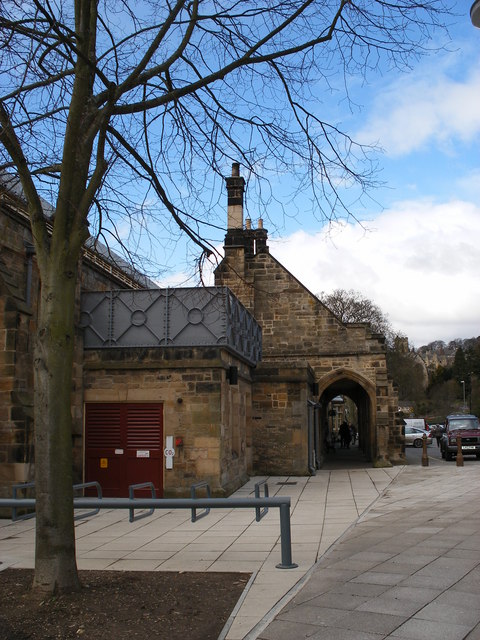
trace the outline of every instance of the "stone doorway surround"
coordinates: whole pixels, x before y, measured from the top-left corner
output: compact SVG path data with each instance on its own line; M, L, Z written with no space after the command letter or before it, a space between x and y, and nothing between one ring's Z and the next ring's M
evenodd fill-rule
M375 408L376 390L372 382L357 372L343 368L332 372L320 379L318 383L319 391L320 418L319 423L321 431L320 442L324 444L324 431L327 425L331 426L332 420L328 413L328 408L336 397L349 397L356 407L356 424L358 439L358 446L365 456L366 460L370 462L378 457L375 416Z

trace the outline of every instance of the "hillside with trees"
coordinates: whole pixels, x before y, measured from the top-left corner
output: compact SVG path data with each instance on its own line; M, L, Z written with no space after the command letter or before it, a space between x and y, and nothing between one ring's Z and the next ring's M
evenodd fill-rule
M442 356L446 357L446 361L436 367L430 366L426 394L430 408L442 415L452 411L468 412L478 415L480 411L480 337L465 339L457 339L446 344L438 341L422 347L418 351L423 357L437 353Z

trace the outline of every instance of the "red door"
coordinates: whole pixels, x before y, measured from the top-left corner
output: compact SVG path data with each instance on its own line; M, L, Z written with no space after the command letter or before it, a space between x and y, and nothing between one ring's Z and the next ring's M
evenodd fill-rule
M98 481L102 488L103 495L107 497L128 497L128 485L146 482L153 482L158 497L163 496L163 405L159 403L130 404L120 403L88 403L85 407L85 478L87 482ZM141 491L137 490L134 495L138 497L151 495L149 490Z

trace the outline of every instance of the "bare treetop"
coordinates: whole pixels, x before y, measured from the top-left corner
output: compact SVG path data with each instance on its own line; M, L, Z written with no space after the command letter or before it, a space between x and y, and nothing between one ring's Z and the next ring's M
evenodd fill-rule
M350 184L364 191L374 186L376 178L368 148L355 143L336 123L323 119L321 100L336 79L392 66L403 67L424 51L435 28L442 28L446 10L443 0L421 3L411 0L402 3L313 0L220 2L216 1L139 2L78 0L74 3L7 0L0 7L1 50L0 85L3 167L18 170L27 194L35 189L54 205L57 201L63 172L75 155L82 166L85 195L81 203L81 217L89 217L92 234L108 233L126 238L117 227L125 216L136 231L145 233L149 216L165 229L165 239L178 228L209 252L209 223L218 224L210 212L219 192L214 183L235 160L241 162L247 175L257 177L258 206L272 198L267 181L278 173L295 177L298 190L309 190L319 220L326 221L353 213L343 199L343 187Z

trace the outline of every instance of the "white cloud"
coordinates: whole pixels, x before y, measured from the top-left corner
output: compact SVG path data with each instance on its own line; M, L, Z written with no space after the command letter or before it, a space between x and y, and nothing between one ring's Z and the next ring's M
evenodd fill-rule
M470 203L458 201L438 205L427 201L399 203L393 208L378 216L367 232L357 223L338 225L314 234L299 231L279 241L270 241L272 254L314 293L329 292L337 288L357 290L377 304L388 316L394 328L407 334L412 345L419 346L438 339L446 341L480 335L480 208Z
M477 63L464 81L454 80L441 69L420 67L417 72L404 76L390 84L376 95L370 116L361 130L357 134L355 138L365 143L378 143L390 157L404 155L423 148L432 142L445 149L453 150L455 141L467 142L480 133L480 73Z

